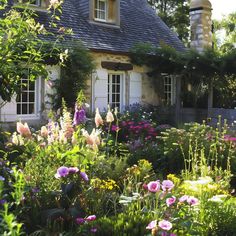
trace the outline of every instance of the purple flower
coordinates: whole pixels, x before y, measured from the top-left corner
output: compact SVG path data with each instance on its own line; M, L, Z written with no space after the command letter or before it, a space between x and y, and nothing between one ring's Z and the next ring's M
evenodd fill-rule
M161 220L163 221L159 221L158 226L162 229L167 231L171 229L172 227L172 223L170 223L170 222L166 220Z
M153 220L155 221L151 221L146 228L147 229L151 229L151 230L157 226L157 220Z
M77 219L76 217L76 223L80 225L85 223L85 219L83 218L78 217Z
M164 180L162 183L162 187L163 191L169 191L174 187L174 183L170 180Z
M183 196L179 198L179 202L182 203L186 201L187 201L188 197L187 195L183 195Z
M41 190L37 187L33 187L35 188L32 188L32 192L35 193L37 193Z
M85 108L82 108L79 110L76 105L74 116L73 123L74 125L78 125L84 123L85 123L86 119L86 113L84 109Z
M176 200L176 197L172 196L172 197L166 199L166 203L168 207L174 204Z
M83 180L87 182L89 181L89 179L86 173L84 172L80 172L80 175Z
M97 228L93 227L95 228L91 228L90 231L92 233L96 233L97 232Z
M69 167L69 173L73 174L78 172L80 170L76 167Z
M87 217L86 216L85 220L90 222L91 221L97 220L96 219L96 215L91 215Z
M2 205L8 202L4 199L0 199L0 205Z
M198 205L199 204L199 200L196 198L192 196L189 196L187 200L188 204L192 206Z
M156 192L160 190L160 182L158 181L153 181L149 182L147 186L149 191L152 192L156 193Z
M55 175L56 178L66 177L69 173L69 168L64 166L61 167L57 169L57 173Z
M2 176L0 176L0 181L5 181L5 178Z

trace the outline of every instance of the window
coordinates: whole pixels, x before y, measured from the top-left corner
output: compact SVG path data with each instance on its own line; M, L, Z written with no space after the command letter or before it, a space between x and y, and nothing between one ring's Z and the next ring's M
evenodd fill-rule
M106 21L107 19L107 1L105 0L95 0L95 19L98 20Z
M34 9L44 9L48 8L49 4L49 1L47 0L14 0L15 5L20 7L20 6L25 4L28 5Z
M164 79L164 98L166 105L174 105L175 103L175 78L172 76L165 76Z
M108 103L112 109L116 107L120 110L122 109L123 98L122 94L123 88L123 76L120 74L109 74L108 77L108 93L107 91L108 97Z
M30 5L35 6L39 6L37 7L41 6L41 1L39 0L30 0L29 3L30 1Z
M22 78L24 79L21 79L21 92L17 97L17 113L18 115L22 115L35 114L35 81L30 81L30 80L26 78Z

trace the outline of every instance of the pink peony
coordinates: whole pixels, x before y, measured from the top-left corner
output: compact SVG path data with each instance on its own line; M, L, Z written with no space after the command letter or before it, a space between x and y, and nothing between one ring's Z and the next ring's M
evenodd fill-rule
M22 124L21 122L17 122L17 131L21 136L25 137L29 137L31 136L31 132L27 123Z
M172 227L172 223L170 223L170 222L166 220L161 220L163 221L159 221L158 226L162 229L167 231L171 229Z
M86 216L85 220L90 222L91 221L97 220L96 219L96 215L91 215L87 217Z
M192 196L189 196L187 200L188 204L192 206L198 205L199 204L199 200L196 198Z
M99 112L99 110L97 107L95 117L95 121L96 127L100 127L98 126L103 125L103 120Z
M151 229L151 230L157 226L157 220L153 220L155 221L151 221L146 228L147 229Z
M154 193L160 190L160 182L158 181L153 181L149 182L147 186L149 191L151 192L155 192Z
M163 191L169 191L174 187L174 183L170 180L164 180L162 183L162 187Z
M166 199L166 203L168 207L174 204L176 200L176 197L172 196L172 197Z

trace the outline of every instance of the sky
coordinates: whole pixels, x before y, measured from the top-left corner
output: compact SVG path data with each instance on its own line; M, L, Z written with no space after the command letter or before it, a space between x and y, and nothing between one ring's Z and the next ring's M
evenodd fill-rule
M218 19L218 20L223 18L223 15L227 15L232 12L236 11L236 0L210 0L213 9L212 14L213 12L212 18L214 19Z

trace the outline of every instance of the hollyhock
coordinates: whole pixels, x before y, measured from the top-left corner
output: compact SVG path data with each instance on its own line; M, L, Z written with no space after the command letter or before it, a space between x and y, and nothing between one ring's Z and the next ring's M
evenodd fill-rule
M57 173L55 175L56 178L66 177L69 173L69 168L64 166L61 166L61 167L57 169Z
M114 121L114 117L111 111L109 110L111 109L109 109L106 116L106 122L110 123Z
M198 205L199 204L199 200L196 198L192 196L189 196L187 200L188 204L192 206Z
M160 190L160 182L158 181L152 181L148 183L147 188L148 186L148 191L156 193L154 192L156 192Z
M91 215L85 218L85 220L89 222L92 221L96 220L96 215Z
M172 228L172 223L170 223L170 222L166 220L161 220L163 221L159 221L158 226L162 229L168 231Z
M174 204L176 200L176 197L172 196L172 197L166 199L166 203L168 207Z
M162 183L162 187L163 191L169 191L174 187L174 183L170 180L164 180Z
M24 137L28 137L27 138L31 136L31 132L27 123L22 124L21 122L17 122L17 132Z
M151 221L146 228L147 229L151 229L151 230L157 226L157 220L153 220L155 221Z
M95 117L95 121L96 127L100 127L98 126L103 125L103 120L99 112L99 110L97 107Z

